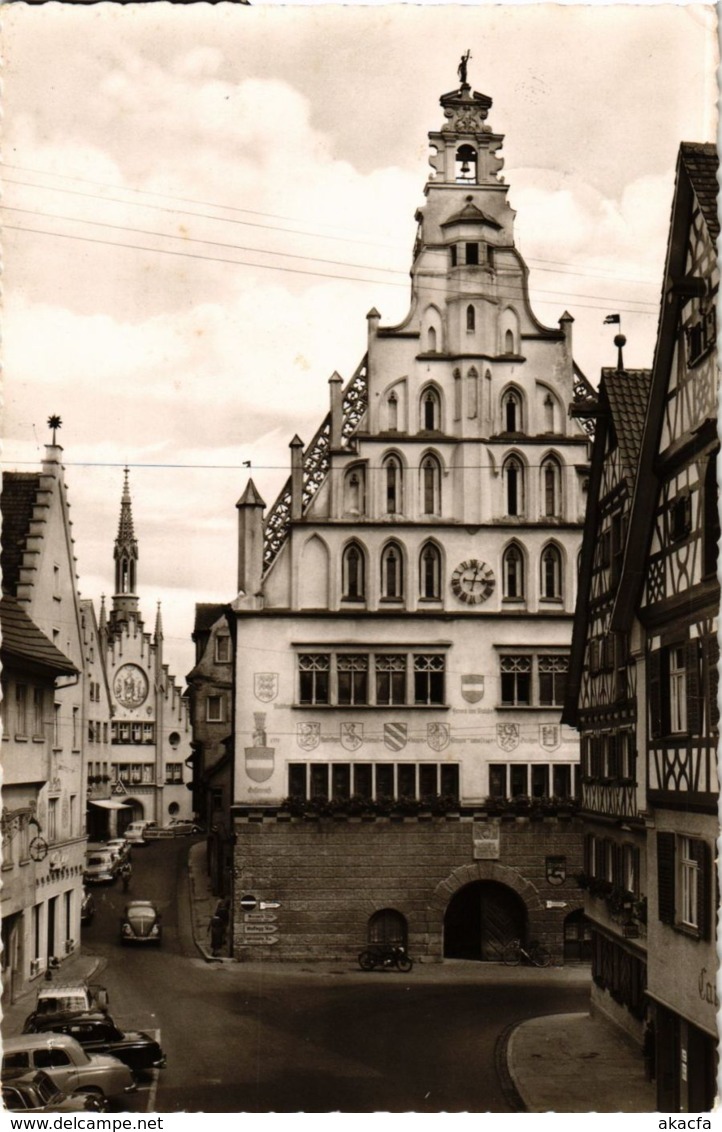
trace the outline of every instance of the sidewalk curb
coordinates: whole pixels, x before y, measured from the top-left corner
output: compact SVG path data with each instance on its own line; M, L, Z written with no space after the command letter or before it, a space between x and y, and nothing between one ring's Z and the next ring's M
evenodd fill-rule
M195 913L197 904L196 885L194 870L189 852L187 861L191 918L192 931L194 944L201 957L206 963L213 964L232 963L236 962L231 957L223 956L214 956L200 939L197 933L197 925Z
M495 1066L504 1096L514 1111L524 1113L532 1111L527 1105L521 1092L518 1079L513 1067L513 1049L514 1039L517 1030L522 1023L510 1023L499 1036L495 1044L494 1053Z

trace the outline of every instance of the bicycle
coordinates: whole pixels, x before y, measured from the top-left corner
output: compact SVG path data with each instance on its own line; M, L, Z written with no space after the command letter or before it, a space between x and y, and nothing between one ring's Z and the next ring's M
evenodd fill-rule
M527 949L522 944L521 939L513 939L506 944L502 954L504 964L510 966L518 966L522 961L536 967L548 967L551 963L551 956L547 949L537 941L531 941Z

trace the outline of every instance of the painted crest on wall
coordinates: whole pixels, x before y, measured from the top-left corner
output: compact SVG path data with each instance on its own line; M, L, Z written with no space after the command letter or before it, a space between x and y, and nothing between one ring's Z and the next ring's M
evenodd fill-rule
M320 723L316 722L297 723L297 742L299 747L307 752L316 749L320 742Z
M263 702L270 702L276 699L278 692L279 677L278 673L254 673L254 694L257 699Z
M358 749L363 743L363 724L353 722L349 723L342 723L340 727L340 738L342 746L347 750L354 751Z
M434 751L439 752L443 750L448 746L450 739L450 726L444 723L429 723L427 726L427 742L429 747Z
M520 739L519 725L516 723L500 723L496 725L497 739L497 744L502 750L509 751L513 750L518 746Z
M550 856L546 858L546 878L549 883L555 885L560 885L564 883L566 879L566 856Z
M247 776L256 782L262 782L271 777L275 766L275 748L268 747L265 725L266 713L254 713L254 728L251 746L245 748L245 768Z
M539 724L539 740L542 747L547 750L556 750L560 745L561 738L560 733L560 726L557 724Z
M127 709L139 708L145 702L149 689L148 680L142 669L134 664L123 664L116 673L113 682L113 693L118 702Z
M398 751L404 748L407 742L407 725L403 723L384 723L384 742L386 747L393 751Z
M478 703L483 699L484 693L484 676L479 674L469 674L461 676L461 693L464 700L470 703Z

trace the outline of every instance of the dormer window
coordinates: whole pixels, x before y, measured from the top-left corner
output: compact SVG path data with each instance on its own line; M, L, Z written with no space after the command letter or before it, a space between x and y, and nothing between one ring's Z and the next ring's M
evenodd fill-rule
M477 154L475 149L471 145L465 144L460 146L456 153L455 164L455 179L457 183L476 183L477 179Z

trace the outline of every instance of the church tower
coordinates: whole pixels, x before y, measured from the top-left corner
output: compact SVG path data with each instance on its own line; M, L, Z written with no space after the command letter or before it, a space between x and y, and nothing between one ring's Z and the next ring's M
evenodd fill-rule
M129 488L129 468L124 469L124 481L121 502L118 532L114 545L115 579L115 589L110 617L111 624L115 629L119 624L138 618L138 597L136 593L138 553L138 544L134 534L131 499Z
M235 946L240 956L297 958L356 950L360 939L394 938L432 959L464 954L497 959L507 938L540 938L561 960L568 916L580 913L582 901L575 893L559 901L557 889L580 863L581 843L576 823L530 823L574 807L578 786L578 748L575 732L560 725L576 591L577 563L585 505L588 436L567 406L591 390L571 357L571 315L561 312L556 327L543 326L530 307L527 268L514 243L514 220L499 154L503 140L487 123L492 100L467 83L468 53L459 66L460 87L440 98L445 123L429 134L431 168L412 255L410 307L402 323L386 326L376 308L368 312L368 352L351 379L330 378L329 413L309 445L293 437L289 481L265 517L263 547L242 539L243 574L262 580L236 598L235 807L236 855L243 891L263 894L262 877L274 876L273 899L288 901L277 945L265 948L237 916ZM322 868L312 874L318 840L311 840L309 819L331 820ZM502 810L521 821L500 824Z

